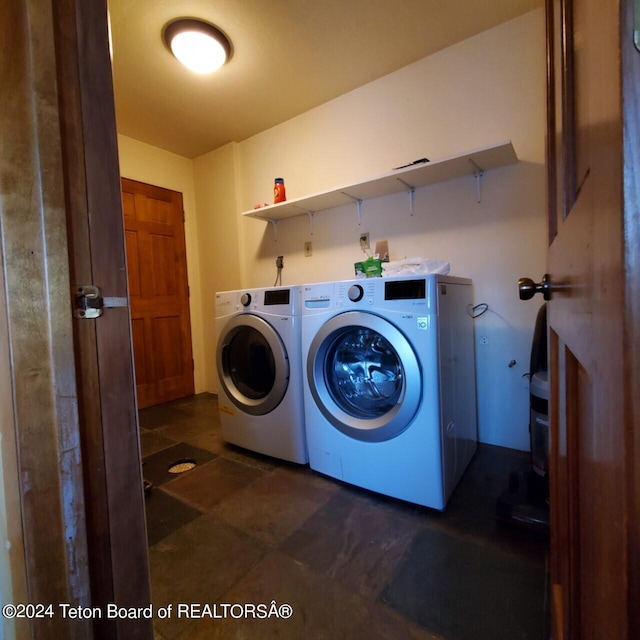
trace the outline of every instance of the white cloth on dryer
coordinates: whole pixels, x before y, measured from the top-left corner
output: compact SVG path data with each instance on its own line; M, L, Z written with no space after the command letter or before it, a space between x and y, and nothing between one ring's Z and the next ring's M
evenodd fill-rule
M411 257L403 260L386 262L382 262L383 277L410 275L447 274L450 272L450 263L442 260L426 259L419 257Z

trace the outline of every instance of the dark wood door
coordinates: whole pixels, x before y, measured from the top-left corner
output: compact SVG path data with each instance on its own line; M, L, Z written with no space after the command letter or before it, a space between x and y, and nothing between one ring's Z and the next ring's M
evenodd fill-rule
M97 616L80 619L61 614L59 603L102 608L113 602L126 609L148 606L151 597L129 317L115 119L109 50L106 0L57 0L53 2L4 2L0 11L0 80L4 102L0 114L0 242L2 257L0 261L0 411L2 415L2 473L3 515L8 508L6 553L10 570L2 579L15 602L51 604L55 615L23 617L0 625L11 637L39 640L77 638L144 640L153 638L153 620ZM105 297L120 302L95 319L73 315L75 294L86 285L96 285Z
M625 243L625 216L623 132L628 115L622 106L623 87L636 80L622 73L622 48L632 48L633 32L625 27L619 3L594 0L547 0L548 56L548 141L549 237L548 271L550 280L549 325L551 400L551 458L552 598L555 640L615 638L621 640L635 637L632 606L637 607L637 568L631 564L638 543L633 534L634 469L631 374L633 366L627 332L633 320L627 305L632 281L632 273L625 271L625 253L633 248ZM632 0L620 4L629 9ZM636 128L635 149L639 145Z
M178 192L123 178L122 183L123 210L125 227L137 393L139 409L189 395L194 393L193 368L182 195Z

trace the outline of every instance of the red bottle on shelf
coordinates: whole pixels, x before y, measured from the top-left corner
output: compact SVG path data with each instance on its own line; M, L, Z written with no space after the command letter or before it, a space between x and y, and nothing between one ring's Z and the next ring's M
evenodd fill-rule
M275 178L274 189L274 204L286 201L286 195L285 191L284 178Z

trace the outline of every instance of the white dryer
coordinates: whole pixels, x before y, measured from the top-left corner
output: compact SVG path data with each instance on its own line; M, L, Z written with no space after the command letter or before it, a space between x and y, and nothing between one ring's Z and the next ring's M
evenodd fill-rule
M222 437L226 441L254 451L281 459L303 464L308 462L303 411L301 359L301 287L281 287L222 292L216 293L215 324L217 339L216 365L220 383L218 402Z
M472 304L472 282L467 279L438 275L414 277L380 278L305 285L303 289L302 344L305 384L305 419L310 466L317 471L367 489L442 511L477 447L477 435L474 342L472 320L466 309Z

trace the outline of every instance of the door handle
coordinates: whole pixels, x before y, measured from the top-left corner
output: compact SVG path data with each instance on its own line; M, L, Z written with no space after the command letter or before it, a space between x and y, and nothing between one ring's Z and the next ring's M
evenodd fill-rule
M529 278L521 278L518 280L519 296L521 300L529 300L537 293L542 293L545 301L551 300L551 282L548 274L545 274L540 283L536 283Z

